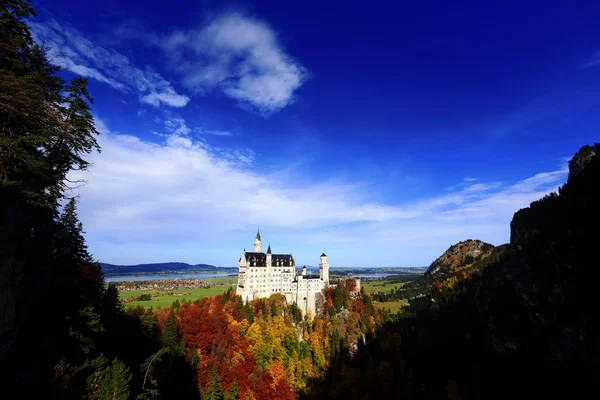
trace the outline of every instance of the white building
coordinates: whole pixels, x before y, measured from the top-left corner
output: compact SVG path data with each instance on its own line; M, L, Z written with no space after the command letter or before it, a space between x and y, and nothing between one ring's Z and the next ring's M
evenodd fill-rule
M300 272L296 270L296 265L292 254L272 254L270 243L266 253L261 252L261 241L260 232L258 231L254 240L254 252L243 252L238 264L239 269L238 282L236 293L241 296L244 301L249 301L255 298L268 297L275 293L282 293L289 304L295 302L305 314L309 309L314 315L316 307L316 298L329 284L329 267L326 254L321 254L319 268L319 275L307 275L305 266Z

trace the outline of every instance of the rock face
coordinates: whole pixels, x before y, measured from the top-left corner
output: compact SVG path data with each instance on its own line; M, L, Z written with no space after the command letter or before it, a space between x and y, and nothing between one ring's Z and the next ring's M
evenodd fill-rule
M579 175L583 170L591 161L596 152L595 146L586 145L581 148L580 149L569 162L569 173L570 177Z
M526 245L529 240L540 232L552 231L555 227L557 223L556 217L548 218L550 213L565 207L560 205L561 202L557 193L552 193L541 199L530 204L530 207L524 208L515 213L510 225L511 229L511 245L522 247ZM574 186L574 181L577 181L584 170L588 169L595 155L600 152L600 144L582 146L569 162L569 174L568 183ZM563 190L568 185L564 185L559 191ZM566 214L558 213L567 219Z
M458 243L452 246L431 264L425 275L432 278L438 279L455 273L462 270L470 268L477 261L488 256L494 248L493 245L477 240L473 240L469 239Z

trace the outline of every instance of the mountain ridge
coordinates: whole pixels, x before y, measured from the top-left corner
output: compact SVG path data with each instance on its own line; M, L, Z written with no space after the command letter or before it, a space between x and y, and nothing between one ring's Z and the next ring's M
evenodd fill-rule
M216 273L220 272L227 273L232 273L237 271L237 267L223 267L206 264L191 264L180 262L150 263L145 264L121 265L99 262L105 275L109 276L122 275L135 275L179 273L188 273L192 272L199 273Z

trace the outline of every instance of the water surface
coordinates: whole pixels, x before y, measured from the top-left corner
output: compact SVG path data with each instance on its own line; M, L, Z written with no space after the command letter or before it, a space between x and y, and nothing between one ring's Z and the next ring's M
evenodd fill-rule
M217 277L223 277L232 276L232 278L237 278L237 275L225 274L204 274L198 273L196 274L192 273L190 274L159 275L132 276L118 277L112 277L106 278L106 282L126 282L143 281L166 280L182 279L195 278L199 279Z

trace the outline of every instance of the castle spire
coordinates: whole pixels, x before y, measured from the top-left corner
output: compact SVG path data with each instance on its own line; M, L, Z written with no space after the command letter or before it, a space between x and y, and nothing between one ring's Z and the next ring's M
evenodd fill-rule
M258 229L254 243L254 252L258 252L257 253L261 251L261 241L260 232Z
M267 253L268 254L272 254L272 253L270 245L270 241L268 246Z

